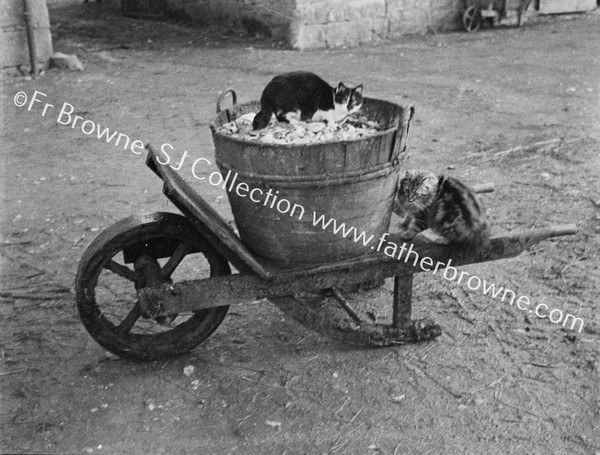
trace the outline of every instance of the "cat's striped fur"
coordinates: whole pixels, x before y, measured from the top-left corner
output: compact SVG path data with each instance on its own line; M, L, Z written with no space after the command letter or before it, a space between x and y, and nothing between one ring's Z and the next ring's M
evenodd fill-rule
M413 238L417 233L426 229L430 229L450 242L459 244L466 249L471 250L486 247L489 243L489 233L488 226L484 211L474 191L457 179L452 177L413 170L408 172L400 182L395 203L395 212L403 218L401 225L403 232L403 238Z

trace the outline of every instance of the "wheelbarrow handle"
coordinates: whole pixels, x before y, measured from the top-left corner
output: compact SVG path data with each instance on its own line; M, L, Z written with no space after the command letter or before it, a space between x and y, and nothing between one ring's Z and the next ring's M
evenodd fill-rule
M233 107L237 104L237 95L234 89L230 88L227 88L227 89L220 93L217 99L216 106L216 113L218 114L222 111L221 104L223 100L229 92L231 94Z

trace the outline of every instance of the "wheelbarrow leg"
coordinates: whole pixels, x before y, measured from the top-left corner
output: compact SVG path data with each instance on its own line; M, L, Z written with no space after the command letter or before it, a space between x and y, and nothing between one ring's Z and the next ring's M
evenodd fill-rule
M520 0L520 4L519 4L517 12L518 16L518 27L521 27L522 23L523 15L528 8L532 1L533 0Z
M393 303L392 326L394 328L405 328L410 325L412 318L412 298L413 276L412 274L407 276L398 276L394 277L394 292Z

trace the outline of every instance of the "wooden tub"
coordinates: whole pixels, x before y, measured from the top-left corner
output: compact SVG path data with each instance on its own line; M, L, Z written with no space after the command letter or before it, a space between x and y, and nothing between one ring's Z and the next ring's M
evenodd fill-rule
M377 246L377 239L388 230L401 165L406 153L406 138L411 117L414 111L412 107L405 108L387 101L366 98L361 112L376 121L385 127L374 136L340 142L280 145L268 144L237 138L218 132L218 127L246 113L260 111L260 103L235 104L235 95L233 107L220 112L211 124L217 164L223 177L232 211L242 240L249 250L280 265L317 264L334 262L364 255Z

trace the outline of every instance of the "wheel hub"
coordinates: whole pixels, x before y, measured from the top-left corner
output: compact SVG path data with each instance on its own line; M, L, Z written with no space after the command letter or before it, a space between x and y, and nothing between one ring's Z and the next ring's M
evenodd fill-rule
M162 325L168 325L177 317L178 313L166 315L159 314L162 310L160 303L144 298L139 291L144 288L151 287L161 287L170 286L172 282L171 278L166 278L161 272L161 267L157 260L150 255L144 254L135 259L134 264L135 271L139 273L142 278L139 283L136 283L136 288L138 292L138 300L140 304L141 316L146 319L153 319L158 323Z

